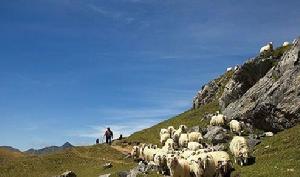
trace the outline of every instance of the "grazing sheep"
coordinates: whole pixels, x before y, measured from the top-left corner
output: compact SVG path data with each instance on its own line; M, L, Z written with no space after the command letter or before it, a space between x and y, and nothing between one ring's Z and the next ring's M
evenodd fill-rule
M140 158L140 154L141 156L140 151L140 147L138 146L133 146L131 153L131 156L135 159L136 159Z
M156 148L152 147L151 145L147 145L144 149L143 153L144 157L144 160L148 162L152 161L154 160L154 156L156 152Z
M176 157L175 157L168 159L168 160L167 164L169 169L170 169L170 173L172 177L191 177L190 172L190 167L189 162L185 159L179 159Z
M186 160L190 161L189 162L190 169L190 173L191 173L193 177L204 177L204 164L202 160L200 159L202 158L194 158L196 156L194 156L191 158Z
M195 151L203 148L203 147L200 143L196 142L189 142L188 145L188 149Z
M189 142L201 142L201 141L203 138L201 133L199 132L192 132L188 134Z
M165 134L160 134L160 142L163 146L164 145L166 141L170 138L170 134L168 133L163 133Z
M212 117L210 121L210 125L215 126L220 126L224 125L225 121L225 116L221 114L217 114L219 115L213 116Z
M160 131L160 135L165 134L166 134L170 131L168 129L162 128Z
M290 43L287 41L286 41L281 45L284 47L289 45Z
M196 154L197 153L193 150L188 149L184 148L179 155L181 158L187 159L191 156Z
M158 172L161 174L167 174L168 170L167 163L167 153L162 149L156 149L156 152L154 156L153 160L155 164L158 168Z
M227 152L223 151L216 151L212 152L206 153L211 156L215 164L217 176L226 176L230 175L230 173L232 169L232 167L229 154Z
M260 53L267 51L272 51L273 50L273 46L272 42L269 42L268 44L264 46L260 49Z
M235 132L239 134L240 136L241 134L241 126L240 122L239 122L236 120L231 120L230 123L230 130L233 132Z
M198 161L198 167L202 168L204 173L204 175L202 176L209 177L215 177L216 172L216 168L215 163L212 156L207 153L201 153L203 154L199 154L191 156L188 159L188 161L192 162L193 161ZM191 171L193 171L193 167L190 168L192 168Z
M247 161L249 157L249 147L247 141L244 137L239 136L235 136L230 143L230 150L234 157L235 162L236 164L239 160L239 163L242 167L245 164L247 164Z
M183 133L187 133L187 126L183 125L180 125L178 129L174 132L173 139L176 145L179 146L179 139L181 134Z
M174 134L176 130L175 129L173 126L168 126L168 128L167 128L171 138L172 137L173 137Z
M187 147L189 141L188 136L188 134L184 133L182 133L179 138L179 146L182 147Z
M170 138L168 139L166 140L168 141L166 141L164 146L162 148L166 150L167 151L173 151L175 147L174 142L174 140Z

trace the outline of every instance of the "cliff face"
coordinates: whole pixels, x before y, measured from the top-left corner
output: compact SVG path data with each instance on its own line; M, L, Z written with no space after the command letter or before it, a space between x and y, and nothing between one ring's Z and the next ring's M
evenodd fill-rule
M233 92L225 91L220 100L220 105L222 105L222 112L231 119L235 119L242 120L251 124L257 128L276 132L294 126L300 119L300 65L299 60L300 52L300 42L298 39L280 58L277 64L266 72L254 85L249 87L244 94L241 94L237 96L236 100L229 101L227 106L222 99L228 95L237 95ZM258 75L255 71L253 74L249 75L250 78L254 78ZM263 64L264 68L268 68L267 64ZM256 67L252 70L259 70L259 67ZM231 88L230 82L226 87ZM234 87L232 90L239 89ZM232 79L234 83L234 77Z
M230 119L235 119L243 121L252 125L257 128L268 131L272 131L276 132L293 126L300 121L300 64L299 60L300 54L300 41L298 38L292 45L278 48L271 52L262 54L248 61L236 70L233 73L231 77L223 89L220 89L213 81L206 85L196 96L193 102L196 109L198 105L205 104L214 94L214 99L217 91L215 90L222 91L218 98L221 111Z

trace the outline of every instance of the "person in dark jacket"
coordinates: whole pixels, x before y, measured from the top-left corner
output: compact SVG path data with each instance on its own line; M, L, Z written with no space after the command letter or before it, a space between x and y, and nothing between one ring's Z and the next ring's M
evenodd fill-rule
M110 145L111 145L111 144L113 137L113 133L109 127L108 127L105 132L104 135L106 138L106 143Z

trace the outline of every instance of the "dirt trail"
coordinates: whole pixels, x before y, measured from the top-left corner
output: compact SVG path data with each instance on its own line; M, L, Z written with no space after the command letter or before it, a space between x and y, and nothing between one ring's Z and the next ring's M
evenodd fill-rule
M112 146L111 147L120 152L126 155L128 155L131 151L132 147L131 146L121 147L123 146L114 145Z

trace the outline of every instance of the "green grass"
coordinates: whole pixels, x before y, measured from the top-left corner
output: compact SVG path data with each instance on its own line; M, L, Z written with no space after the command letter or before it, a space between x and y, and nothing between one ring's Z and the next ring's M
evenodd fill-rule
M272 177L276 176L281 177L298 177L300 173L300 140L299 136L300 132L300 125L297 126L281 132L272 137L267 137L263 139L262 143L255 147L254 154L256 158L256 162L252 165L241 167L235 165L236 171L231 175L234 176L239 173L244 177ZM289 169L294 169L294 172L287 170ZM264 147L269 146L269 149Z
M10 156L7 153L5 157L0 155L0 177L50 177L54 175L58 175L68 170L74 171L78 177L98 177L100 174L113 173L118 171L127 170L135 166L134 162L130 160L124 160L124 156L119 152L106 145L97 145L92 146L78 147L45 155L39 155L41 156L34 155ZM113 167L109 169L103 169L102 165L107 162L112 162Z

